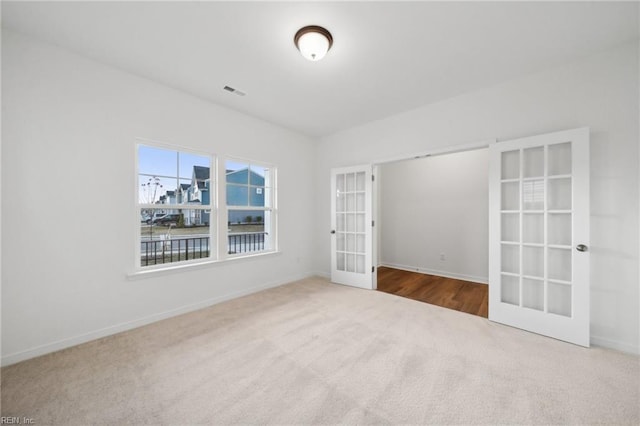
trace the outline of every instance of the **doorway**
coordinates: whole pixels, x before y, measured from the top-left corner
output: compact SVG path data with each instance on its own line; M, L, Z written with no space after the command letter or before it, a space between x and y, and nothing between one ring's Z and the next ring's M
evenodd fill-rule
M450 175L416 176L406 173L417 160L427 159L436 155L414 157L414 163L403 160L378 163L370 176L371 166L332 170L332 279L345 271L343 284L370 289L377 289L376 267L368 268L369 260L383 266L489 285L489 320L588 347L590 343L589 318L589 128L579 128L489 144L470 146L456 152L442 153L439 158L451 159L453 155L483 153L489 157L487 164L457 161L440 168ZM438 249L437 260L463 266L480 265L480 277L488 277L481 280L452 268L431 269ZM486 173L485 177L473 177L458 187L463 195L456 194L456 183L472 175L474 170ZM487 203L482 207L468 206L467 201L474 200ZM427 188L436 191L440 198L425 192ZM440 217L429 216L430 212L438 212ZM425 229L433 231L432 235L424 234ZM338 233L337 225L346 226ZM385 220L385 216L393 217L395 221Z
M378 200L376 208L380 226L377 230L378 252L378 290L484 317L488 316L488 179L489 159L487 145L464 151L391 162L378 165L376 173Z

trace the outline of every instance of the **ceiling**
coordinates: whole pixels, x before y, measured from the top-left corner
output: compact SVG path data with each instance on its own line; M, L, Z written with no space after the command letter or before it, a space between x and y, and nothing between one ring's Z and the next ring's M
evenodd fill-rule
M4 26L64 47L96 60L313 137L318 137L547 68L638 38L638 3L586 2L495 2L88 2L12 2L2 1L2 21ZM306 61L293 45L293 36L298 29L309 24L324 25L334 36L334 46L325 58L318 62ZM248 94L241 97L223 90L227 84Z

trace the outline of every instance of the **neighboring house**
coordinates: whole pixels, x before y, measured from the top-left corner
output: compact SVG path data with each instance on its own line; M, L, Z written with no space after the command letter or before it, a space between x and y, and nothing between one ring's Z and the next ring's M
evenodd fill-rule
M198 166L193 166L192 180L190 188L190 194L189 201L199 201L206 206L209 202L209 192L210 170L208 167Z
M190 185L188 184L180 184L179 188L176 189L176 204L184 204L186 199L187 200L188 200L188 196L187 194L190 187Z
M264 177L247 168L226 172L226 200L228 206L265 206L265 201L264 187L265 181ZM228 210L228 221L231 223L240 223L245 222L246 217L250 215L248 212L239 210ZM253 214L254 219L262 216L258 214Z
M210 171L209 167L195 166L193 168L191 185L189 185L182 200L182 204L201 205L210 205ZM205 210L185 210L184 215L185 225L204 225L209 223L210 212Z
M165 195L160 196L158 203L159 204L173 205L177 204L176 195L177 191L173 190L174 191L166 191ZM177 214L180 212L176 209L167 209L162 211L163 214Z
M184 224L187 226L205 225L209 223L210 213L207 211L187 209L185 205L208 205L210 201L210 189L209 167L194 166L191 185L183 183L175 190L169 190L159 198L159 203L175 206L175 208L166 210L166 214L184 214Z
M180 207L175 209L167 209L166 214L184 214L185 226L192 226L209 224L210 211L192 210L181 207L185 205L210 205L210 168L201 166L194 166L193 168L191 184L182 184L174 191L168 191L160 197L159 203ZM263 207L265 203L264 177L247 168L226 172L226 196L227 206L238 207L250 206L255 207ZM229 209L228 214L228 223L245 223L247 216L252 216L255 223L264 216L258 212L248 212L244 210Z
M176 191L167 191L166 194L167 204L176 204Z

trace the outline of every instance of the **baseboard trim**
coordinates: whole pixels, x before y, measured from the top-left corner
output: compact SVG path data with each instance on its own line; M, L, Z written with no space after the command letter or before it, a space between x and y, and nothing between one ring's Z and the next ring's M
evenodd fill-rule
M399 264L390 263L386 262L382 262L378 265L391 268L403 270L411 272L440 276L448 278L463 280L483 284L488 284L488 277L483 277L461 274L445 271L436 270L415 266Z
M640 355L640 347L610 339L599 336L590 335L590 341L591 345L614 350L630 354L636 355Z
M51 353L81 344L147 325L155 322L191 312L233 299L310 277L316 274L310 273L291 277L248 288L244 290L231 293L155 314L134 320L92 331L87 333L38 346L33 348L7 355L2 357L1 364L3 367L33 358Z

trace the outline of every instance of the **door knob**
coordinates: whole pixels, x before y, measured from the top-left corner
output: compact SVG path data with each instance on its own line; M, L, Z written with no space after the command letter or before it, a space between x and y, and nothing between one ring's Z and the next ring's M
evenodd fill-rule
M588 248L587 246L583 244L580 244L576 246L576 250L581 252L585 252L589 249Z
M335 230L330 230L332 231L329 233L334 234L337 232Z

